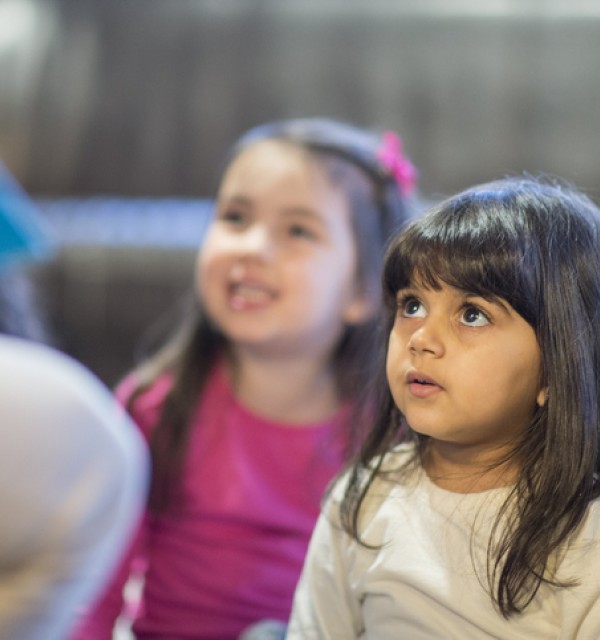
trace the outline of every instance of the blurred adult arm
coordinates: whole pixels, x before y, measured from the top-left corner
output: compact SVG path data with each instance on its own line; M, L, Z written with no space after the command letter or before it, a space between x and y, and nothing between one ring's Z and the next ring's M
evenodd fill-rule
M0 637L7 640L64 640L73 626L77 612L98 595L130 540L139 522L145 503L148 483L149 459L146 446L140 434L106 388L82 366L52 349L14 338L0 336Z

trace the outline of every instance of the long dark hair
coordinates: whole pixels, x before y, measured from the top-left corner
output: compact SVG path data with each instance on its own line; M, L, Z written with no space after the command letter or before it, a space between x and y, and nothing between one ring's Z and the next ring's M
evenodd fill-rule
M557 582L548 560L580 525L590 501L598 497L600 402L600 212L589 198L567 185L554 180L524 176L480 185L438 204L390 243L383 270L384 301L387 312L386 336L391 329L397 309L396 293L408 285L416 272L425 285L436 289L443 283L474 294L505 299L534 329L542 354L543 384L547 389L547 399L510 455L522 472L498 516L488 547L488 578L491 597L504 617L521 612L534 598L542 582L565 587L575 582ZM375 425L355 461L341 506L342 520L347 531L360 541L359 512L374 478L383 475L382 462L386 453L399 442L415 441L415 456L406 464L417 465L425 453L429 439L411 431L394 402L380 371L381 396Z
M343 189L349 202L358 258L358 277L362 286L379 292L379 281L386 241L410 216L411 200L401 194L398 183L392 172L379 159L382 136L338 121L311 118L279 121L252 129L240 138L227 159L227 165L243 150L260 140L281 140L298 146L309 152L333 184ZM185 319L174 335L136 371L137 386L128 403L129 411L133 410L137 398L161 376L167 374L172 376L173 382L164 402L158 422L152 434L153 479L149 507L159 512L167 509L171 492L178 479L187 441L191 418L208 377L227 345L226 339L203 313L200 300L190 301ZM355 450L360 426L365 423L367 404L362 401L374 375L373 348L379 318L375 318L363 324L347 327L335 351L334 358L337 385L341 401L351 401L355 409L348 426L348 451Z

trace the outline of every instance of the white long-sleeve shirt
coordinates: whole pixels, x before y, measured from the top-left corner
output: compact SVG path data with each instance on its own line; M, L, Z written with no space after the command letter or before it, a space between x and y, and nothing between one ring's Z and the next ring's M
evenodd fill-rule
M341 489L334 493L326 511L317 522L296 594L287 640L351 640L356 638L374 640L446 640L523 639L598 640L600 636L600 502L594 502L559 566L558 579L576 578L581 584L572 588L557 589L544 584L523 614L506 620L495 609L487 589L486 553L490 530L498 506L506 496L505 488L473 494L457 494L438 488L421 470L408 485L377 480L369 492L362 520L365 541L380 548L370 549L360 545L344 532L336 522L337 506ZM402 447L389 458L406 455L407 449Z
M4 640L65 640L79 608L95 597L112 569L140 516L147 490L148 456L146 447L135 428L104 386L83 367L52 349L3 335L0 339L0 637Z

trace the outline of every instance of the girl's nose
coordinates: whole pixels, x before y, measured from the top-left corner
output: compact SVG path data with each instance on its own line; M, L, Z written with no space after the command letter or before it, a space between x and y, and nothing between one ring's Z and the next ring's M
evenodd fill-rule
M273 255L275 247L274 240L270 231L265 225L250 225L240 237L239 250L240 254L244 256L259 257L263 259L270 259Z
M445 350L442 331L440 324L430 317L427 317L419 327L410 335L408 345L410 351L416 354L429 354L439 358L443 354Z

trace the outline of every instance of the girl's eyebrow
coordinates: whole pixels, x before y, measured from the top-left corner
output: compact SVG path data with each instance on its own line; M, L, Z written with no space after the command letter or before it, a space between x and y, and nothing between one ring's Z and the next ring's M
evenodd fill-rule
M235 195L229 196L225 195L217 198L217 203L225 204L230 205L241 205L247 207L251 207L252 203L250 199L244 196L233 194Z

